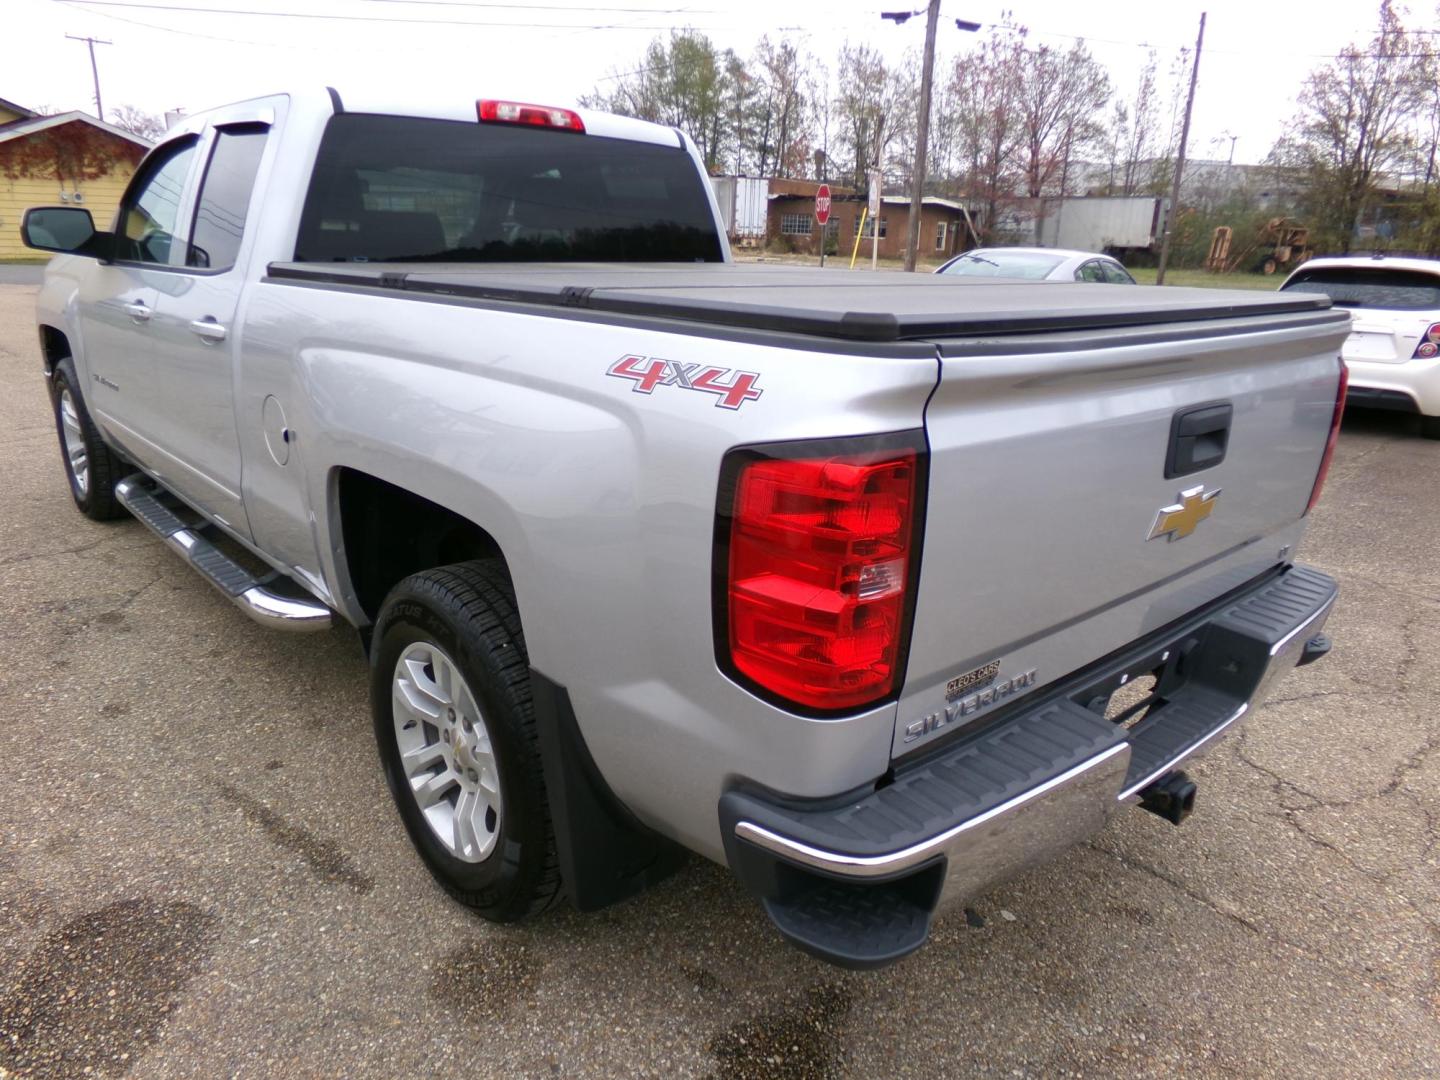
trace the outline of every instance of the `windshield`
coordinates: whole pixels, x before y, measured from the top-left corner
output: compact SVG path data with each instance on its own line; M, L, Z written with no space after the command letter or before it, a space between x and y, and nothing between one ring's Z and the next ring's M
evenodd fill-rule
M295 259L322 262L411 261L509 262L534 261L671 262L722 261L723 255L705 184L689 155L680 148L528 127L343 113L331 119L322 140L302 215Z
M1302 269L1281 288L1285 291L1327 294L1336 306L1396 310L1423 310L1440 309L1440 276L1415 271L1377 267L1323 267L1310 270Z
M1064 257L1038 253L985 249L963 254L943 269L943 273L949 275L995 277L1042 280L1064 261Z

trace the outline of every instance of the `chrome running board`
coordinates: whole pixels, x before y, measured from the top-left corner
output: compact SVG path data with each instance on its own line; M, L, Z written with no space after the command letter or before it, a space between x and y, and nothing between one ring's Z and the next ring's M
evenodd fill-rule
M272 580L257 578L176 516L157 496L157 490L141 474L134 474L115 484L116 499L144 525L162 539L207 581L225 595L252 619L270 628L302 632L324 631L332 625L332 611L314 599L303 599L281 594L268 588Z

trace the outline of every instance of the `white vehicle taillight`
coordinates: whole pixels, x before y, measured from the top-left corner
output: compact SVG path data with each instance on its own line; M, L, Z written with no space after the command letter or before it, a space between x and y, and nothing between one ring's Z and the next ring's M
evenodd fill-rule
M1336 400L1329 432L1319 468L1305 512L1307 515L1319 500L1331 463L1341 424L1349 378L1348 369L1342 359L1340 369Z
M1430 325L1425 334L1421 339L1411 358L1422 359L1430 359L1440 354L1440 323Z
M922 437L886 437L746 449L728 454L722 474L715 554L717 656L725 672L766 697L816 714L851 711L882 701L899 690L908 643L918 560L918 516L923 496L924 449Z

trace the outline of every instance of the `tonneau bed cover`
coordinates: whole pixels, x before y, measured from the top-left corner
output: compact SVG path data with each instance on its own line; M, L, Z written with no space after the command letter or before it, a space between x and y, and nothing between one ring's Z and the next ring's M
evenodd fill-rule
M393 290L412 294L552 306L619 315L643 316L861 342L891 342L1117 328L1274 315L1301 315L1326 311L1331 303L1324 295L1195 288L1153 288L1104 284L1027 282L862 271L842 273L784 266L737 266L733 264L529 264L331 263L271 263L269 280Z

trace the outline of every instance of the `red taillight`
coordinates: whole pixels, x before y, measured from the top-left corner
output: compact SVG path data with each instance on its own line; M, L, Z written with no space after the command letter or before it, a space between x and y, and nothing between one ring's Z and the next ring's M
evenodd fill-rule
M728 523L728 559L724 601L728 627L728 668L772 695L808 709L824 711L853 709L884 699L897 688L908 630L908 602L915 557L914 538L920 456L914 448L789 458L765 457L742 450Z
M573 110L532 104L487 99L477 101L477 114L481 121L545 127L584 133L585 127L579 115Z
M1319 468L1305 512L1307 514L1313 509L1320 497L1331 463L1341 425L1349 379L1348 369L1342 360L1340 367L1337 395L1330 428Z

